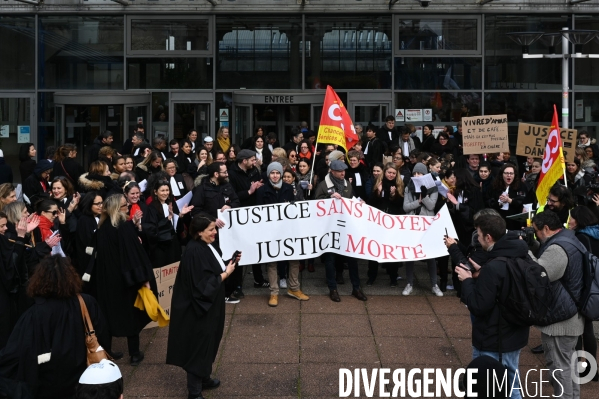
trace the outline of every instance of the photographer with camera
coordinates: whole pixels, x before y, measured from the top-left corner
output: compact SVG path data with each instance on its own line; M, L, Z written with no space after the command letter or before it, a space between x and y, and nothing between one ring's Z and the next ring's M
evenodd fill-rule
M455 269L462 284L462 290L461 301L467 305L472 317L472 334L473 358L488 356L501 361L508 371L508 386L513 387L511 398L521 399L519 381L515 376L518 369L519 358L521 349L528 344L529 327L513 324L501 316L497 298L504 290L504 285L508 283L507 258L525 258L527 254L527 245L512 234L506 234L506 222L500 215L486 214L478 217L475 222L479 244L488 257L488 261L482 267L471 258L469 263L475 270L474 274L470 269L467 264L461 263Z

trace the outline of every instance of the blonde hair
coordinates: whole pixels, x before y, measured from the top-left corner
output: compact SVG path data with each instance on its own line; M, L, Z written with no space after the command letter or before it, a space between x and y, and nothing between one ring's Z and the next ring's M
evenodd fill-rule
M217 140L218 139L223 138L223 133L222 133L224 129L230 130L228 126L221 126L218 131L216 135ZM229 133L229 138L230 136L230 131Z
M380 185L385 177L385 174L388 169L394 169L396 172L396 189L395 196L404 197L404 184L402 176L396 168L393 162L391 162L384 165L383 171L377 178L377 179L373 186L373 190ZM375 191L376 195L381 195Z
M279 147L275 148L274 148L272 152L272 155L274 155L278 158L287 158L287 153L283 148ZM278 162L278 159L277 160Z
M95 161L90 164L89 169L89 174L94 175L98 175L102 176L105 172L108 167L108 166L105 162L101 161Z
M123 194L113 194L104 200L102 208L102 213L99 220L98 227L102 226L103 223L109 218L113 227L117 227L123 222L127 221L127 214L121 212L121 199L125 198Z
M19 222L22 217L22 213L26 206L24 202L16 201L6 205L2 210L7 216L7 220L15 225Z

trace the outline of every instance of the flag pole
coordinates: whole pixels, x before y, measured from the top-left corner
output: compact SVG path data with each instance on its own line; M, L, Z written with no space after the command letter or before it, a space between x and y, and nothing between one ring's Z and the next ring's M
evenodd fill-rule
M317 136L315 143L314 152L312 158L312 166L310 172L309 184L312 184L313 180L313 176L315 164L316 154L318 146L318 133ZM308 192L308 196L310 196L311 191L309 188Z

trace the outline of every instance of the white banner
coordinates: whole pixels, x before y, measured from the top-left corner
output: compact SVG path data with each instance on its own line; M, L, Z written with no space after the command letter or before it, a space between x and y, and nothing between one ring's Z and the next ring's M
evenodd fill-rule
M356 258L385 262L411 261L446 256L448 252L443 242L443 235L448 234L452 237L457 237L452 221L446 206L435 216L390 215L357 200L353 199L328 199L320 200L295 202L230 209L219 214L219 218L225 222L225 227L219 230L221 248L225 259L231 257L236 249L242 251L241 265L258 264L281 260L294 260L314 258L326 252L331 252Z

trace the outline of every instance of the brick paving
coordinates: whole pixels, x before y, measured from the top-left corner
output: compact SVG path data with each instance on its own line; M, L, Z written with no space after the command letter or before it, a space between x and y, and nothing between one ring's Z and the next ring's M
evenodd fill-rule
M323 266L318 263L316 273L302 272L302 290L312 297L309 301L301 302L285 295L279 296L279 307L273 308L267 306L269 289L253 289L251 273L246 273L244 284L245 299L235 305L226 305L226 319L225 332L213 370L213 376L222 380L222 385L218 389L203 392L206 398L307 398L312 399L338 397L339 383L339 368L402 368L427 367L456 369L467 365L471 360L471 329L468 311L451 290L441 299L430 292L426 267L416 268L415 294L405 298L401 295L405 282L400 280L397 288L390 287L383 269L373 287L363 287L369 301L362 302L350 296L351 284L345 271L346 284L338 286L342 301L336 304L328 298ZM168 327L143 330L141 337L141 346L147 356L139 367L130 367L127 357L118 361L125 379L125 397L187 398L185 371L165 364ZM522 350L520 361L521 373L545 367L543 355L531 354L530 348L540 344L540 332L532 327L528 347ZM599 398L599 383L593 382L582 386L582 399ZM126 339L114 339L114 350L126 351ZM545 382L542 395L553 395L551 387ZM360 275L364 281L367 265L361 264ZM535 387L529 382L529 394L533 397Z

